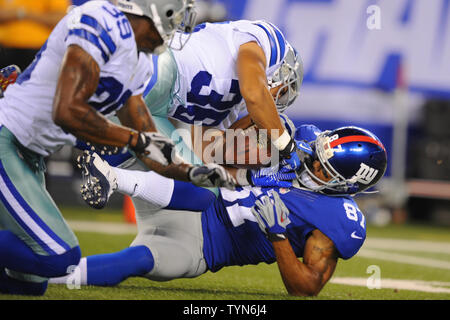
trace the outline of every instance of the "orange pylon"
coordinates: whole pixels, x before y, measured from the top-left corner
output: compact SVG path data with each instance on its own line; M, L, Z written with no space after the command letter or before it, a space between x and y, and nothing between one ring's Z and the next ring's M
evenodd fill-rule
M127 195L124 195L123 208L124 217L126 222L134 224L136 224L135 209L134 205L131 199L132 198Z

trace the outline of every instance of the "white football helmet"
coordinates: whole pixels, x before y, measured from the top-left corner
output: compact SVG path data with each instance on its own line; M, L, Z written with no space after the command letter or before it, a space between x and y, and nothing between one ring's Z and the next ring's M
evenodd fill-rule
M166 44L170 46L173 36L176 31L182 31L186 33L190 33L195 25L195 18L196 14L194 10L194 0L118 0L114 2L122 12L124 12L140 16L144 16L151 19Z
M277 109L280 113L285 111L287 107L293 103L299 94L299 92L303 79L303 63L300 56L294 48L290 44L286 42L286 45L288 49L286 56L282 64L274 73L272 77L268 79L269 89L282 85L279 89L275 101Z

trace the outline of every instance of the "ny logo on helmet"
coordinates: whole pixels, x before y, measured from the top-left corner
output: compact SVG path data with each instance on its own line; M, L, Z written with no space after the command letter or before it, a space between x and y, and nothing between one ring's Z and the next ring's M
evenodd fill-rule
M359 182L365 184L370 184L375 177L377 176L378 172L378 170L374 169L363 163L360 163L360 168L352 178L351 180L354 182Z

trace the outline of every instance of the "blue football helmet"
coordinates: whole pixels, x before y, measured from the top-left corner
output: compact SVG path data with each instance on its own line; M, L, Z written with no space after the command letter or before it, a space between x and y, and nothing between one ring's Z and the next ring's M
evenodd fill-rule
M379 139L372 133L364 129L353 126L348 126L329 131L324 131L319 134L311 146L314 151L314 155L305 161L305 171L308 177L312 179L314 187L309 184L309 189L330 195L353 195L364 191L376 184L385 173L387 166L387 154L385 148ZM313 160L318 160L325 172L326 176L331 177L329 181L323 181L313 174L312 166Z

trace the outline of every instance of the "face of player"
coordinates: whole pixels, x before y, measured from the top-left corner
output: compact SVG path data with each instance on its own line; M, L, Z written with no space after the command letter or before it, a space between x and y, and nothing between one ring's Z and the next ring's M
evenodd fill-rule
M327 182L331 180L332 178L326 171L322 166L319 160L314 160L312 167L313 166L312 171L314 175L322 181Z
M133 16L130 20L135 36L137 46L138 50L144 52L149 53L153 53L156 48L164 44L164 41L159 33L156 28L152 20L146 17Z
M286 93L288 89L287 87L281 88L284 85L282 84L278 85L280 86L274 87L269 89L272 96L274 100L275 100L277 96L279 91L281 90L280 95L280 97Z

